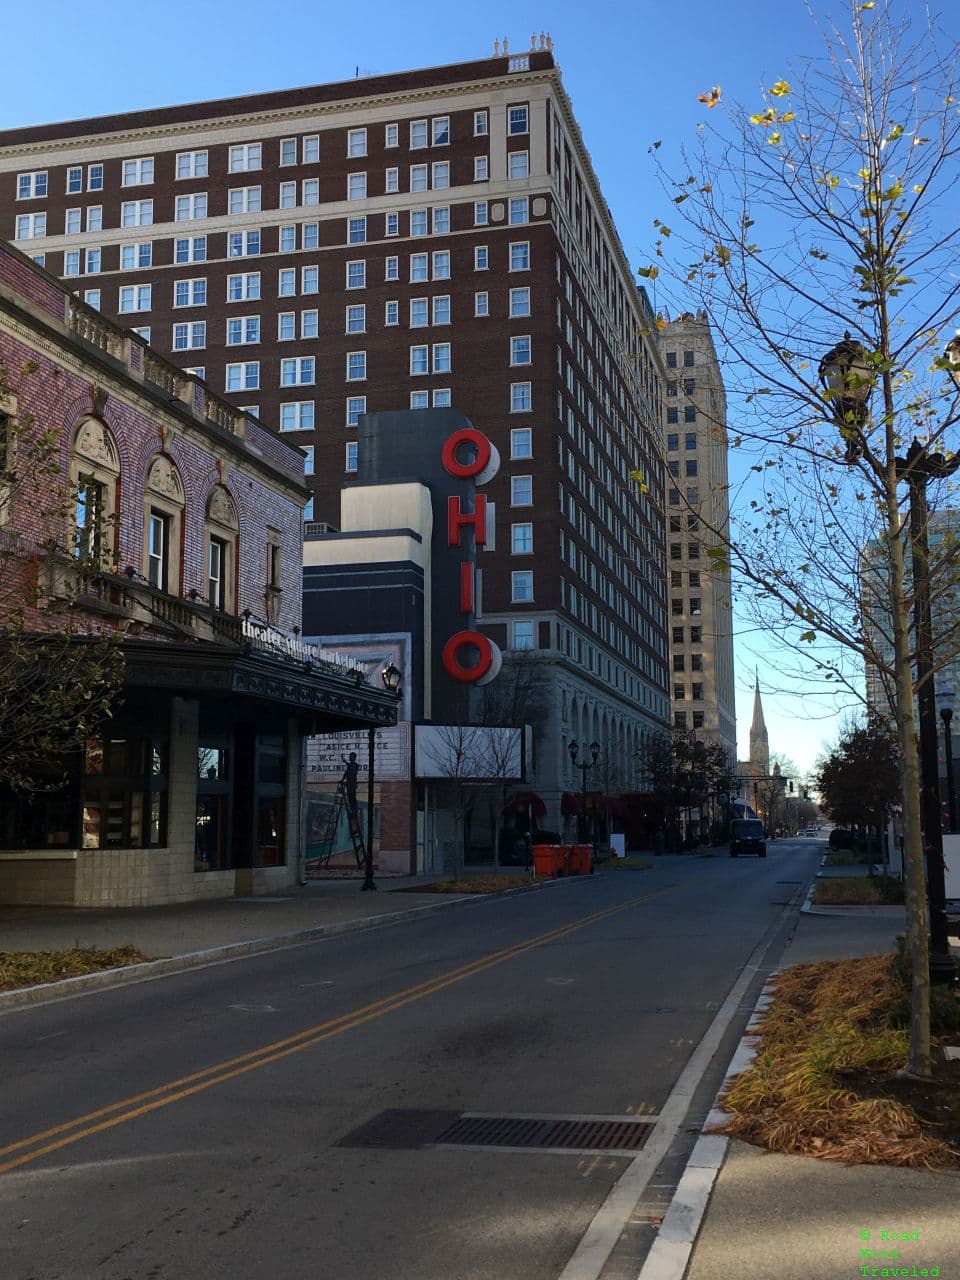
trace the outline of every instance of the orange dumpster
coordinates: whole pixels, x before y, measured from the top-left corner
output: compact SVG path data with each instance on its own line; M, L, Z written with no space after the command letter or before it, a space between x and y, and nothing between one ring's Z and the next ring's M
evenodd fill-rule
M571 847L571 860L572 874L592 874L592 844L578 844Z
M554 877L565 874L566 862L565 850L563 846L555 845L532 845L532 853L535 875L539 877Z

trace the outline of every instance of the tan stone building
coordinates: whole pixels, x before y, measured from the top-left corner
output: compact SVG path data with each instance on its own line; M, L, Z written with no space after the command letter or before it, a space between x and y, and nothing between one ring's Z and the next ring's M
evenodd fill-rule
M736 759L735 691L730 576L712 570L709 549L727 536L729 527L726 401L721 371L706 315L703 311L669 320L661 338L667 369L665 438L667 469L667 543L669 579L673 722L675 730L693 732L701 739L719 743L726 749L731 763Z

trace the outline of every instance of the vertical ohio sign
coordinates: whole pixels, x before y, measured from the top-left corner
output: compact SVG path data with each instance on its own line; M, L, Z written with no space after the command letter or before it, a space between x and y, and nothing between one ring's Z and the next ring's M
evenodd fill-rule
M475 550L486 544L488 506L485 494L474 490L473 512L464 512L459 495L448 496L447 509L447 544L449 548L461 548L463 529L473 529L474 555L461 563L459 579L459 611L470 617L475 611ZM466 683L485 684L495 678L500 671L502 659L499 647L486 636L474 629L466 629L457 632L446 641L442 653L443 667L453 679ZM457 479L474 479L476 486L488 482L499 470L500 459L497 450L483 433L471 426L456 431L447 438L442 448L442 464L447 473ZM462 461L460 450L469 456Z

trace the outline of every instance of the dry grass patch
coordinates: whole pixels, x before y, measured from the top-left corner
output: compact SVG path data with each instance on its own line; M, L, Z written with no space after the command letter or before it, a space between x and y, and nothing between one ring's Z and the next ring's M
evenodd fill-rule
M777 976L774 998L759 1022L760 1048L752 1065L734 1080L722 1103L733 1116L719 1131L774 1150L851 1163L884 1164L931 1168L960 1167L960 1128L950 1132L922 1118L914 1108L897 1099L894 1075L908 1061L908 1029L891 1026L890 1014L904 995L892 955L866 958L795 966Z
M866 876L855 876L851 877L834 877L818 880L815 886L812 898L813 905L884 905L886 901L876 881Z
M651 864L649 860L635 855L628 855L622 858L613 857L605 864L613 868L633 870L645 870L650 868Z
M453 894L490 894L534 884L536 879L533 875L502 875L494 874L467 877L455 880L441 881L428 886L422 886L419 891Z
M147 962L154 958L143 953L129 943L113 948L77 947L51 951L34 951L30 952L0 951L0 992L57 981L63 979Z

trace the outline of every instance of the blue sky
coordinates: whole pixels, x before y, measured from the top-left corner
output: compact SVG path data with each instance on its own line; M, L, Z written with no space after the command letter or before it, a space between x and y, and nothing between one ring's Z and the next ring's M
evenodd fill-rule
M21 52L5 62L0 128L270 90L473 59L491 55L494 39L508 37L512 52L528 49L531 32L549 31L585 139L632 267L650 262L653 218L665 216L665 201L654 179L647 147L657 138L666 162L705 116L696 95L719 84L725 97L759 106L759 87L785 75L789 59L819 52L823 45L802 0L785 0L771 8L740 0L687 0L679 5L650 0L614 0L591 6L569 0L542 6L522 2L417 7L375 0L358 7L292 1L277 11L245 0L147 0L123 8L111 0L90 0L83 6L51 0L39 7L14 6L4 16L5 45ZM804 769L838 733L838 723L830 700L775 694L777 662L768 640L741 627L737 640L738 730L743 754L750 724L754 670L758 666L772 750L791 756ZM826 16L836 7L818 2L817 13Z

